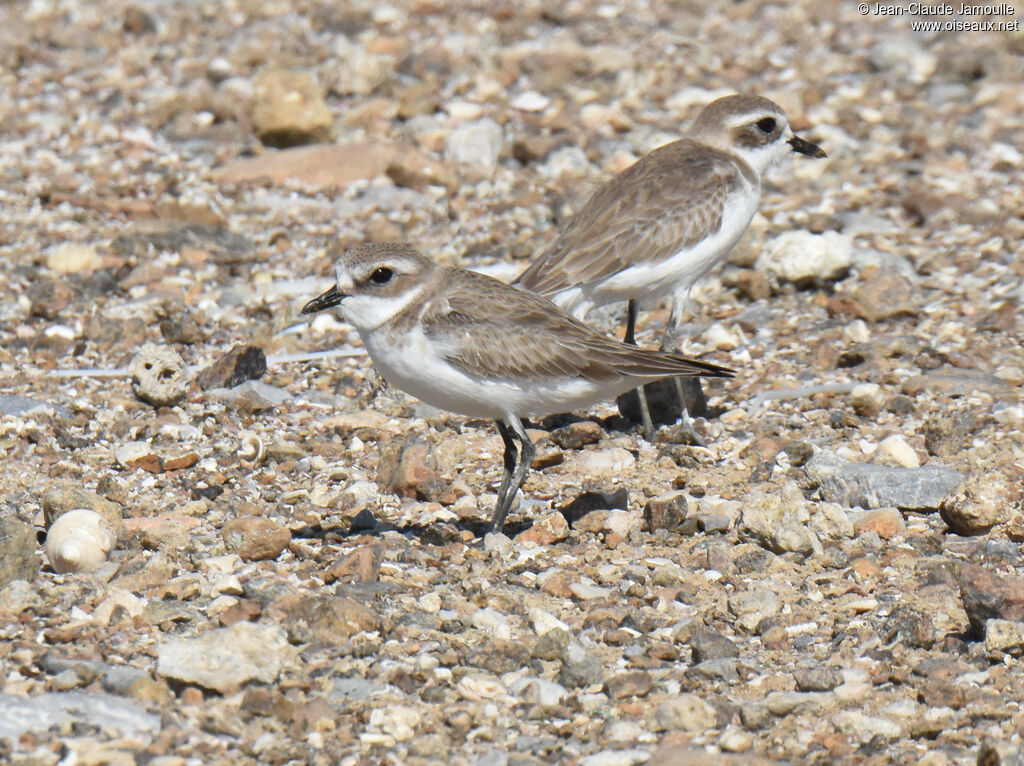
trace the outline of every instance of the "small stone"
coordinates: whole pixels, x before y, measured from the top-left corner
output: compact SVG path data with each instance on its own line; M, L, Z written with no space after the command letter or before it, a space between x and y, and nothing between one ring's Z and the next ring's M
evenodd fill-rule
M623 699L628 697L643 696L649 693L653 686L653 680L650 674L642 670L634 670L619 674L607 680L605 684L605 691L611 699Z
M157 674L182 683L193 684L224 693L230 692L253 680L263 683L273 683L277 678L288 647L284 631L280 626L240 622L231 627L211 630L195 638L173 638L162 641L157 648Z
M1024 622L1024 578L998 575L988 569L972 564L963 564L959 576L960 595L975 637L984 637L987 620L996 619Z
M985 629L984 648L990 655L997 652L1018 656L1024 653L1024 622L996 619L991 619L986 622Z
M770 710L762 704L754 702L748 702L740 705L739 711L741 723L748 729L752 731L759 731L768 728L771 724L774 717Z
M15 518L0 518L0 589L13 581L20 580L31 583L35 579L40 567L40 560L36 555L38 546L34 527Z
M873 462L885 465L893 465L908 468L920 468L920 461L915 451L901 435L893 435L884 439L879 443L873 456Z
M914 313L915 309L913 303L914 289L909 280L894 271L883 269L873 269L872 274L849 293L839 293L830 300L829 307L836 313L849 314L876 323L884 319Z
M341 557L325 571L323 575L325 584L329 584L336 581L345 582L374 582L379 579L384 550L384 546L379 544L364 545Z
M1015 506L1019 508L1024 489L1020 480L1014 481L1003 471L973 472L942 501L939 510L941 517L953 532L962 535L974 535L983 534L998 524L1008 521L1013 514Z
M562 666L558 681L570 688L602 684L604 679L604 671L600 660L591 654L579 643L570 641L561 654Z
M878 384L870 383L863 383L854 387L850 394L850 403L855 412L860 416L872 418L877 416L884 406L886 399L886 394Z
M46 267L61 275L74 274L85 271L93 271L102 267L103 263L101 257L93 245L73 243L64 243L51 248L46 255Z
M490 177L495 171L504 142L504 132L501 126L491 118L486 117L475 121L461 124L449 134L445 148L445 159L467 168L483 177Z
M539 545L550 545L566 539L569 535L569 526L564 516L557 512L551 512L535 521L532 526L515 537L515 542L519 544L530 543L535 543Z
M333 133L333 118L323 97L314 73L309 71L292 71L277 69L268 69L259 73L254 80L250 117L254 131L264 145L279 148L329 141Z
M962 476L959 471L945 467L928 465L915 469L890 467L867 463L848 463L830 450L818 449L804 467L808 478L819 485L824 499L849 507L874 508L896 508L906 511L937 510L947 494L961 482Z
M625 487L614 491L586 491L576 497L571 501L561 507L559 511L569 524L574 525L586 517L594 516L593 522L597 517L595 514L613 509L624 509L628 507L628 491ZM602 524L607 518L607 514L603 514L601 518ZM598 529L588 531L599 531Z
M688 509L688 503L685 492L679 490L647 500L644 509L644 519L648 529L652 532L658 529L665 529L671 532L678 532L680 526L687 517Z
M395 741L404 742L410 740L415 736L417 727L422 719L422 715L417 709L410 706L398 705L390 705L375 709L370 713L369 726L393 737Z
M599 424L589 420L584 420L566 425L551 432L550 437L553 442L563 449L579 449L587 445L599 442L604 435L604 430Z
M191 373L178 353L169 347L146 343L131 361L129 368L133 391L137 398L156 407L173 406L181 402L186 398L191 380Z
M752 589L736 593L730 596L728 602L729 611L736 616L735 626L749 633L754 633L763 620L771 618L778 614L780 607L778 598L775 593L765 588L752 588Z
M756 264L758 270L768 273L780 281L791 282L800 285L831 281L843 276L852 265L853 245L851 237L830 230L821 234L814 234L805 230L793 230L782 233L767 243Z
M889 540L905 537L907 532L905 521L899 510L892 508L884 508L865 512L854 518L853 524L854 532L857 536L870 532L875 532L882 540Z
M210 365L199 372L196 378L197 383L203 391L218 388L233 388L246 381L259 379L267 370L266 354L260 347L251 345L237 345Z
M688 642L692 651L692 658L694 663L701 663L706 661L738 657L740 652L736 644L722 634L701 627L693 632Z
M794 671L793 676L798 690L802 692L817 692L830 691L843 683L843 678L839 671L834 668L823 666L818 666L811 668L802 668Z
M562 655L570 641L570 636L567 630L560 628L552 628L542 634L534 646L532 656L538 659L551 661L561 659Z
M71 483L63 483L46 491L41 498L45 526L47 530L59 516L73 509L85 509L93 511L102 516L112 530L119 535L122 529L122 513L119 505L106 499L95 493Z
M439 479L434 459L430 452L430 444L424 440L415 437L405 440L393 440L382 448L377 470L377 482L388 491L398 495L414 499L428 500L428 489L436 486Z
M368 606L353 598L328 595L300 596L289 595L277 600L267 608L268 612L281 615L283 624L292 643L304 643L320 641L330 644L341 644L359 633L378 631L382 624L381 618Z
M230 521L221 529L221 535L228 550L235 552L243 559L249 561L258 561L274 559L286 548L291 539L291 534L288 529L267 518L258 516L244 516Z
M677 731L683 731L693 733L703 733L710 729L716 728L717 714L713 707L695 694L684 694L679 697L666 701L659 706L655 714L655 720L660 730Z
M138 468L153 473L161 473L162 465L160 458L149 443L140 441L132 441L121 445L115 450L115 458L118 464L127 469L133 469Z
M975 416L968 411L954 415L933 417L926 422L924 430L925 436L925 448L930 455L946 458L952 457L960 452L969 437L973 432L975 427Z

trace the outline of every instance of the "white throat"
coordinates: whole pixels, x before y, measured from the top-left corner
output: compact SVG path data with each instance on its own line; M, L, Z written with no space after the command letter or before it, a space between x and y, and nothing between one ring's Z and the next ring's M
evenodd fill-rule
M418 299L425 286L425 284L395 296L351 295L343 299L338 307L345 319L361 333L374 331L391 320Z

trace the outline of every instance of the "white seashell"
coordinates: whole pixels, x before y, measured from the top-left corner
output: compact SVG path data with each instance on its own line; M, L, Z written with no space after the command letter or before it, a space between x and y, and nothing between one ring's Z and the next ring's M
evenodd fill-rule
M240 458L247 461L251 461L257 464L262 463L266 455L266 448L261 438L253 430L244 430L239 433L239 437L241 444L238 454Z
M53 569L58 573L93 571L105 561L116 542L116 536L102 516L94 511L83 509L74 509L63 514L53 522L47 534L45 546L46 554Z

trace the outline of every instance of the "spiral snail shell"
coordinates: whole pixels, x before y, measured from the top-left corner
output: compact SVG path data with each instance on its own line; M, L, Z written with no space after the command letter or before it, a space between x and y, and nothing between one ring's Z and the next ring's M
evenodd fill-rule
M116 542L116 536L102 516L94 511L83 509L75 509L65 513L55 520L48 530L45 546L47 557L55 572L64 573L93 571L105 561Z

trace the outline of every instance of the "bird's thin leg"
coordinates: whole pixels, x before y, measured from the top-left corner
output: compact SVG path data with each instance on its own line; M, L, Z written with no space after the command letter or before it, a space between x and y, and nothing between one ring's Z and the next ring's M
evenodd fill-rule
M536 453L535 446L523 427L518 417L509 415L508 424L520 442L521 446L518 464L515 468L512 478L507 490L506 502L496 512L492 524L492 531L499 532L503 529L505 519L519 490L522 486Z
M635 330L638 308L635 300L629 299L627 305L627 322L624 339L624 343L631 345L637 345L635 339Z
M691 414L691 408L699 412L706 408L706 399L699 376L685 380L678 376L673 378L680 406L680 422L681 430L694 445L706 446L705 441L696 430L695 424ZM674 297L668 325L662 340L661 350L667 352L675 352L686 301L686 294L681 294ZM704 408L699 409L698 404L704 402Z
M653 443L655 431L645 391L642 385L636 389L644 432L645 439L649 442ZM635 328L637 316L637 304L635 300L629 299L627 306L627 322L624 340L625 344L636 346L635 335Z
M501 532L510 504L508 497L511 480L517 464L518 451L511 432L505 424L500 420L496 422L504 444L504 453L503 457L504 469L503 477L498 492L498 498L494 514L492 518L492 531Z

